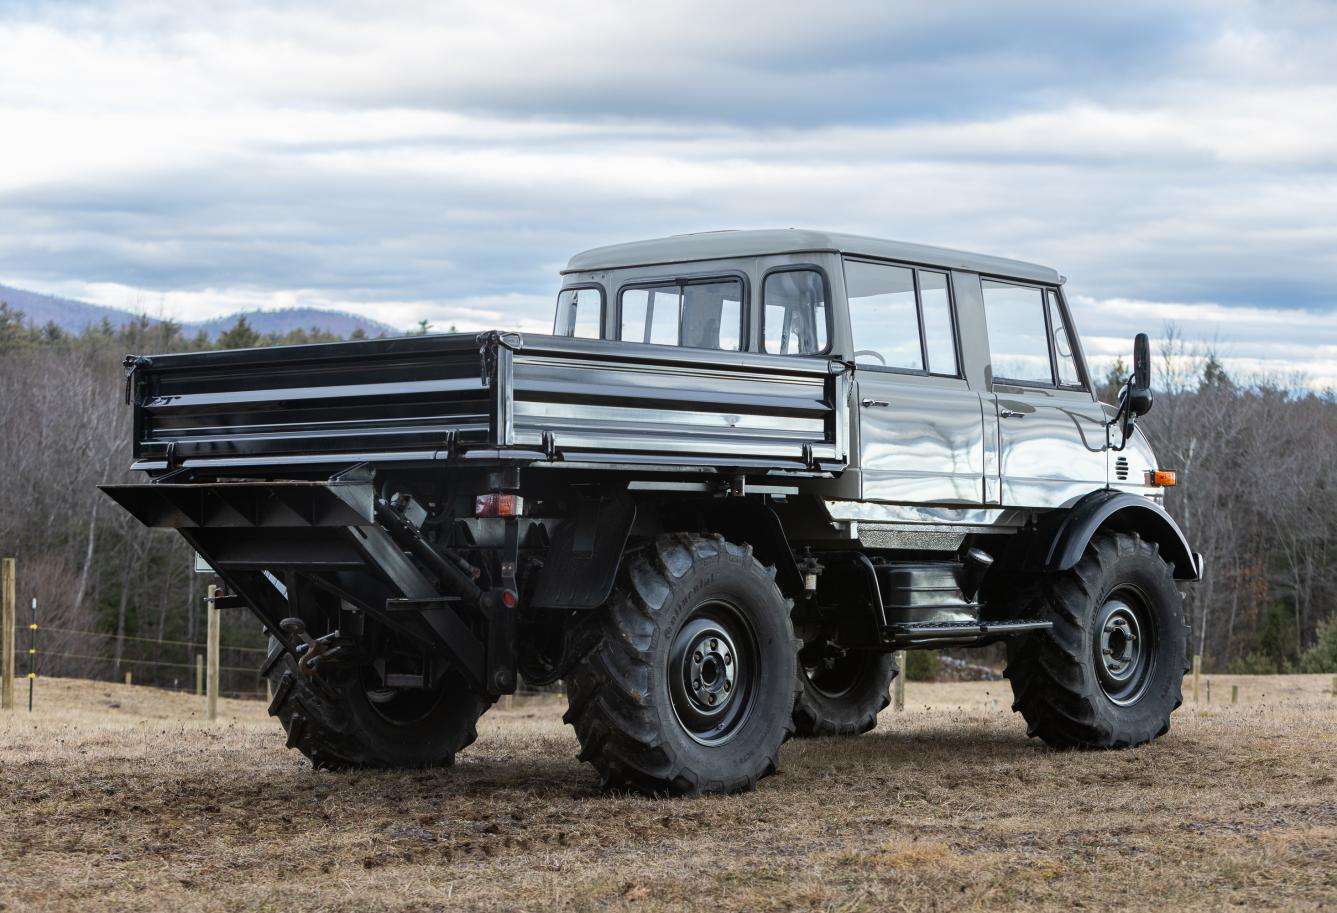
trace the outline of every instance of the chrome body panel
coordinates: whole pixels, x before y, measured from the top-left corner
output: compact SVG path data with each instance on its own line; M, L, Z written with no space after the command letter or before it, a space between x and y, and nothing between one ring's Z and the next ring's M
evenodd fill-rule
M1042 508L1066 507L1090 492L1104 487L1107 479L1106 460L1106 435L1103 409L1086 392L995 384L995 404L999 435L999 470L1003 505Z
M862 495L865 500L937 504L983 504L985 454L980 395L968 389L964 380L896 374L891 372L857 369L860 422L859 460L862 471Z
M994 507L956 507L931 505L889 504L850 500L827 499L822 502L831 521L860 521L878 524L896 524L927 528L950 527L967 527L1004 530L1023 526L1032 515L1033 511Z

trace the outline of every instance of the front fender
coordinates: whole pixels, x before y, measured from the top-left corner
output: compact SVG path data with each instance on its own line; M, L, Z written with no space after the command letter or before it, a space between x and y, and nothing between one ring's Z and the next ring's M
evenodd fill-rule
M1042 532L1036 550L1031 553L1040 559L1031 563L1046 572L1065 571L1076 565L1097 532L1107 529L1124 532L1136 532L1144 539L1156 543L1162 557L1172 565L1175 579L1190 581L1201 580L1204 572L1202 555L1192 551L1184 534L1172 517L1160 505L1133 493L1105 490L1086 496L1061 515L1057 524Z

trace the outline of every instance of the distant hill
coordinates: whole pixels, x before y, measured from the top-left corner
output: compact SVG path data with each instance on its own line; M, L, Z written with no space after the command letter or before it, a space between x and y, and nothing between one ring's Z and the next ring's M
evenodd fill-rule
M214 337L233 326L243 314L253 329L262 334L285 334L294 330L316 328L345 338L359 328L368 336L403 334L403 330L378 321L342 311L309 307L295 307L286 309L241 311L204 321L183 324L183 335L192 336L202 330ZM39 326L52 322L68 332L77 333L106 319L114 326L120 326L138 317L131 311L33 292L0 284L0 300L23 312L27 320ZM157 323L158 319L150 317L151 322Z

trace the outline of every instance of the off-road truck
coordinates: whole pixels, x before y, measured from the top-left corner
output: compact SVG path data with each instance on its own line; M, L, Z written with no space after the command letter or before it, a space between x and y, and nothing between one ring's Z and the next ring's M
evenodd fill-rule
M1165 733L1180 693L1187 642L1178 583L1200 579L1203 565L1161 503L1172 474L1159 466L1135 422L1151 405L1146 337L1135 340L1134 371L1115 406L1098 403L1057 272L1038 265L918 245L810 230L705 233L598 248L573 256L564 272L552 335L497 331L127 358L127 396L134 409L134 465L149 481L103 489L147 526L176 528L227 587L223 604L250 609L273 638L264 668L287 739L319 768L444 765L474 739L477 718L518 683L564 683L581 752L609 785L675 794L745 790L773 771L786 738L864 733L887 704L895 650L1006 644L1008 677L1030 733L1057 747L1107 748L1137 745Z

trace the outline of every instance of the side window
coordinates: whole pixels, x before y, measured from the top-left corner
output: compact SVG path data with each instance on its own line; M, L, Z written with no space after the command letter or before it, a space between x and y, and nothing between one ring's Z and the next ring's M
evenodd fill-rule
M918 275L928 369L932 374L955 375L959 374L954 328L948 291L946 274L920 270Z
M856 362L882 367L924 370L920 341L912 270L902 267L856 261L846 261L845 268L847 291Z
M620 338L625 341L732 351L739 350L742 337L742 315L743 283L736 278L623 289L621 296Z
M771 273L766 277L763 287L763 351L774 354L811 355L824 352L828 345L828 324L825 286L822 275L814 270L796 269Z
M844 264L856 363L950 376L960 374L947 273L849 260Z
M994 378L1053 385L1054 381L1050 359L1044 300L1040 288L982 279L982 286L991 353L992 369Z
M1077 368L1073 337L1065 323L1057 294L1052 290L1046 290L1046 297L1049 310L1051 329L1060 386L1082 386L1082 382Z
M602 291L595 288L565 289L559 294L554 326L554 335L581 338L597 339L601 337Z

